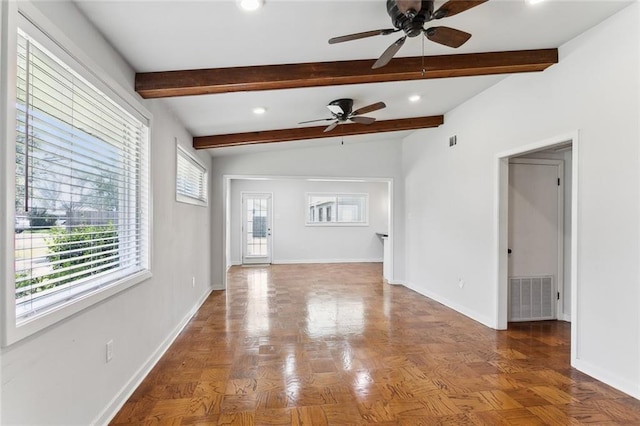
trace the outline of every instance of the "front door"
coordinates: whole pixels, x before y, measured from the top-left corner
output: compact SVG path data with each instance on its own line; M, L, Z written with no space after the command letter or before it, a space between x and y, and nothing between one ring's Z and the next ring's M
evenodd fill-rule
M266 264L271 263L271 248L272 226L271 220L272 198L272 194L262 193L242 193L242 234L243 238L242 247L242 260L243 264Z

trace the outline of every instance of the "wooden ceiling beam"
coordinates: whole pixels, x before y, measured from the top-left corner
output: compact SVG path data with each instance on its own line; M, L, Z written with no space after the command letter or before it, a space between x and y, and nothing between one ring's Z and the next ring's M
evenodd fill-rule
M325 133L324 129L328 126L303 127L299 128L251 132L243 133L193 137L193 148L198 149L204 149L267 143L293 141L355 135L420 129L440 126L444 121L444 116L438 116L430 116L391 120L377 121L369 125L354 123L340 125L333 130Z
M558 49L546 49L430 56L424 57L424 73L422 63L423 57L408 57L394 58L387 66L374 70L370 68L375 59L363 60L274 65L137 73L135 79L135 90L144 98L157 98L248 91L269 90L384 82L442 78L541 71L558 62Z

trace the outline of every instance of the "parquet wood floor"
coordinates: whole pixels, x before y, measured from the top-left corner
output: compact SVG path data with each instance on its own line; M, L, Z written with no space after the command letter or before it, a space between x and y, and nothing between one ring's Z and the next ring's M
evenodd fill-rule
M506 425L640 424L640 402L570 367L570 324L559 321L511 324L508 331L494 331L404 287L383 284L380 264L338 264L334 265L276 265L268 267L234 267L230 270L227 291L214 292L113 420L112 425L136 424L201 425Z

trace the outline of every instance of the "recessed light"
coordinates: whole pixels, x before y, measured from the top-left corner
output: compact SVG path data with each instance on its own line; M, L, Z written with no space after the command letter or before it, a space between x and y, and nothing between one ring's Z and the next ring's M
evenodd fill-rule
M254 11L259 9L263 6L264 2L264 0L237 0L237 3L240 8L245 11Z
M261 115L265 113L266 112L266 108L262 107L257 107L253 109L253 113L257 115Z
M545 0L526 0L527 2L528 3L532 5L535 4L541 3Z
M417 95L413 95L409 96L408 100L411 102L418 102L421 98L421 96L416 94Z

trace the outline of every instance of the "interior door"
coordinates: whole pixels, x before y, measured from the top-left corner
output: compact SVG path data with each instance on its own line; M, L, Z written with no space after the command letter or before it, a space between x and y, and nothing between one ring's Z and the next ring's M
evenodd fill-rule
M559 258L562 245L562 192L560 184L561 170L561 162L554 160L536 160L524 159L510 161L509 170L509 253L508 260L509 280L509 321L518 321L555 319L557 315L559 294L557 289L561 278L561 262Z
M243 193L242 196L242 248L242 260L243 264L267 264L271 263L272 231L272 195L267 193Z

